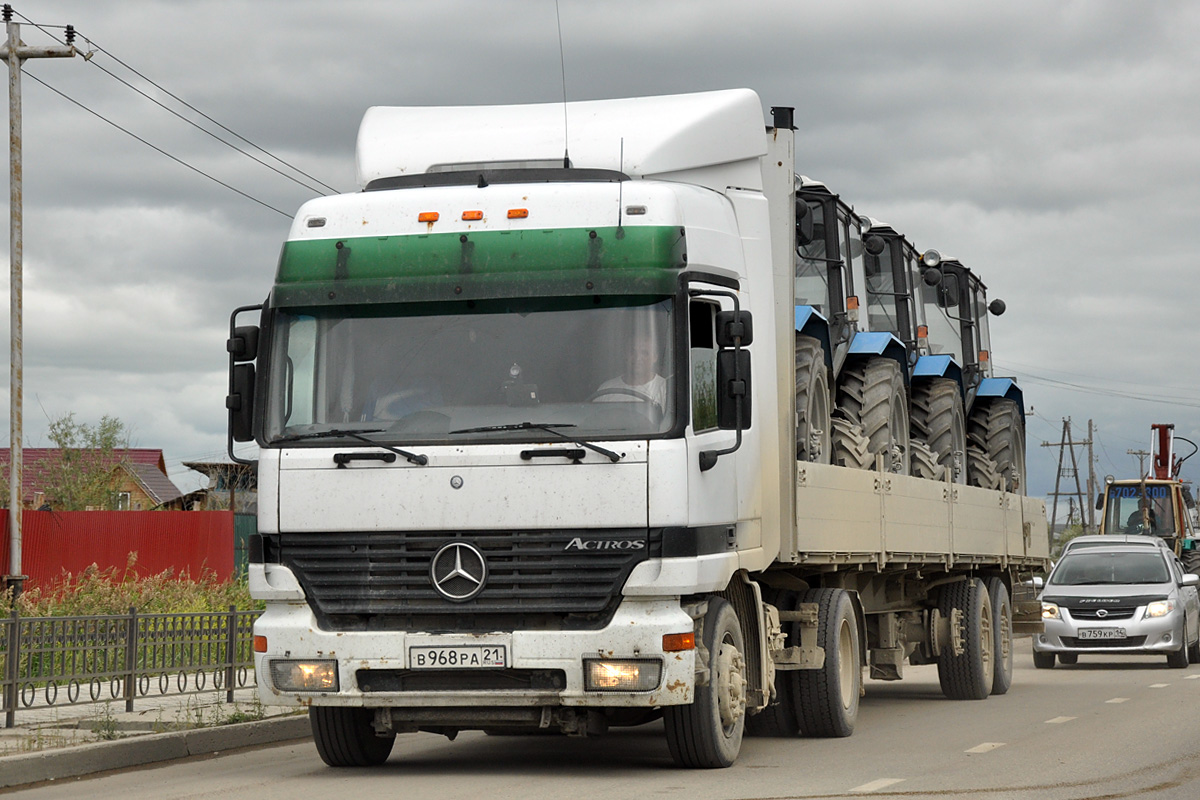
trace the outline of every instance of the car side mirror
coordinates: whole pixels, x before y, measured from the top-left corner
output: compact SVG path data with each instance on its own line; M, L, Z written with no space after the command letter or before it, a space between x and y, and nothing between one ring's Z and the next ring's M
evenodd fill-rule
M1185 587L1192 586L1200 586L1200 575L1189 573L1183 575L1183 579L1180 585Z

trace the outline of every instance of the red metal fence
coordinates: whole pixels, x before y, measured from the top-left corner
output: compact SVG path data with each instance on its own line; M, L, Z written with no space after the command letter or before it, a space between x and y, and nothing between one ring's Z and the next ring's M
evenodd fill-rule
M78 574L93 564L103 570L115 567L117 576L124 576L131 551L138 554L131 572L137 576L150 576L171 568L175 574L197 578L211 570L219 580L230 580L234 569L234 515L228 511L105 511L81 512L24 511L22 530L22 572L29 577L25 587L51 588L67 573ZM0 545L0 571L8 575L10 539L7 510L0 510L0 530L4 531Z

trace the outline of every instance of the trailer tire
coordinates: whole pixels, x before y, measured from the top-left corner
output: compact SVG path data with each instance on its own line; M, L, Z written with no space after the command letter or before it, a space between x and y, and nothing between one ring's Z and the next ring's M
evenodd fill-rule
M998 576L992 576L986 581L993 614L993 623L992 627L994 636L993 655L994 668L991 695L1005 695L1012 685L1014 664L1012 608L1008 591L1002 579Z
M372 722L374 711L368 708L322 707L313 706L308 710L314 741L321 759L330 767L358 767L379 765L386 761L394 745L395 735L383 736L376 735Z
M977 577L946 584L941 591L939 605L942 616L950 620L953 611L960 611L962 620L962 652L957 655L949 642L942 646L938 661L938 673L943 694L950 699L971 700L984 700L991 691L994 669L994 643L992 610L988 590Z
M775 675L776 698L759 713L746 717L746 733L752 736L784 738L798 736L799 730L795 707L796 670L776 670ZM771 603L781 610L792 610L796 607L797 595L795 591L785 589L774 593ZM785 635L784 648L798 645L798 625L793 622L783 622L781 626Z
M796 671L795 712L802 734L815 737L846 737L853 733L858 713L862 684L862 664L857 619L849 593L841 589L824 588L807 591L800 601L818 604L817 644L824 649L825 657L823 668Z
M795 393L797 422L796 433L797 460L820 463L829 463L833 452L832 441L830 398L828 373L821 344L813 337L797 334L795 338Z
M844 368L838 388L838 405L852 422L858 423L869 442L869 451L873 457L883 453L888 470L907 476L910 470L908 449L910 434L908 407L903 376L899 363L884 357L872 357ZM899 453L895 458L890 457L894 453Z
M1005 398L1001 398L979 404L973 409L968 424L968 438L980 446L994 464L1002 482L1001 488L1005 491L1024 494L1026 490L1025 432L1020 410L1015 401Z
M966 484L967 472L965 466L967 439L966 417L961 392L957 381L945 378L937 378L916 383L912 389L910 419L912 437L923 439L934 455L936 462L952 474L953 483ZM956 454L959 470L955 471Z
M739 753L745 727L746 690L744 653L745 647L741 626L732 605L720 597L712 597L703 621L702 640L708 654L709 681L706 685L696 687L692 704L667 706L663 714L668 748L677 766L691 768L724 768L733 764Z
M1041 652L1033 650L1033 662L1036 669L1053 669L1055 662L1055 654L1051 652Z

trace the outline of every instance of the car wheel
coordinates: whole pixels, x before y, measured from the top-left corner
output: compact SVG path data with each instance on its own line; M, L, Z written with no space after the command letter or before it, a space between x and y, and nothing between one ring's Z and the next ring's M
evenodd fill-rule
M1058 656L1058 661L1064 665L1075 665L1078 661L1078 654L1074 653L1060 653Z
M1049 652L1043 653L1035 650L1033 653L1033 660L1035 668L1040 669L1053 669L1055 661L1055 654Z
M1197 631L1197 641L1187 646L1187 653L1188 659L1192 664L1196 664L1200 663L1200 630ZM1185 628L1185 636L1186 634L1186 626Z
M1187 667L1189 663L1189 654L1187 642L1187 629L1186 618L1179 631L1179 640L1181 643L1179 649L1167 655L1167 662L1168 668L1177 669L1183 669Z

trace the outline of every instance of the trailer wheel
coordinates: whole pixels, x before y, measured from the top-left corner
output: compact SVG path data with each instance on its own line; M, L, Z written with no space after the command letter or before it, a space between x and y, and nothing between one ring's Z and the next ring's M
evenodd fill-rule
M850 595L842 589L824 588L811 590L803 595L802 602L818 603L817 644L823 648L825 655L824 666L820 669L796 670L796 714L801 732L808 736L821 737L846 737L854 732L862 686L861 654L857 621Z
M937 462L952 474L953 482L963 484L967 482L966 456L967 434L965 413L961 393L957 381L943 377L917 383L912 387L911 408L911 436L923 439L933 453ZM956 454L959 468L955 471Z
M664 707L664 721L668 746L676 765L691 768L723 768L733 764L739 753L745 726L746 689L743 636L738 618L732 606L725 600L715 597L710 599L703 625L702 640L708 652L709 681L706 685L696 687L694 699L691 704Z
M938 661L938 673L943 694L950 699L979 700L985 699L991 691L994 672L994 642L992 610L988 591L977 577L948 584L942 588L939 606L943 617L951 620L953 611L961 612L961 653L956 654L951 642L943 643Z
M776 670L775 677L776 697L769 705L758 713L746 718L746 733L757 737L795 737L799 732L799 724L796 717L795 702L796 670ZM796 607L797 593L791 590L781 590L775 594L771 601L780 610L792 610ZM785 636L784 647L798 646L798 625L793 622L783 622L782 627Z
M797 334L795 338L795 392L797 421L796 436L797 460L829 464L832 456L830 399L828 375L823 350L819 341L811 337Z
M838 389L838 405L852 422L858 423L869 440L869 451L873 457L881 453L888 457L890 470L907 476L910 470L908 450L910 431L904 381L899 364L889 358L872 357L847 366L843 372Z
M1033 660L1035 668L1040 669L1053 669L1055 662L1055 654L1051 652L1041 652L1033 650Z
M968 438L980 446L994 464L1002 480L1003 491L1024 494L1026 490L1025 433L1020 411L1015 401L1008 399L997 399L976 406L972 411L968 424Z
M994 641L993 650L994 668L991 695L1004 695L1012 685L1014 664L1012 608L1007 588L1000 577L994 576L987 580L988 593L992 609Z
M355 767L380 765L386 761L394 745L395 735L383 736L376 735L372 722L374 710L364 708L313 707L308 710L314 741L321 759L330 767Z

